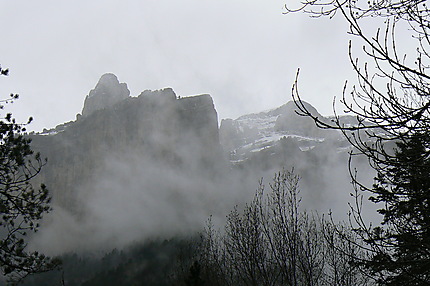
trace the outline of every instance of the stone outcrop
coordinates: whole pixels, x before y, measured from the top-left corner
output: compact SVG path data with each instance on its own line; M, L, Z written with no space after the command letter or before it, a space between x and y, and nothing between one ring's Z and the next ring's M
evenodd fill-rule
M219 143L217 114L211 97L206 94L179 99L171 88L154 91L145 91L136 97L130 97L125 84L119 84L115 76L109 74L102 77L96 87L86 98L82 117L64 127L51 130L41 134L33 135L33 148L49 159L40 180L48 185L54 196L54 201L65 207L79 212L79 199L89 192L100 174L111 164L123 165L135 164L138 169L150 165L159 165L168 172L176 169L183 173L197 171L212 176L216 167L224 163L221 147ZM129 161L132 157L133 163Z
M130 92L127 87L127 83L119 83L117 77L113 74L107 73L102 76L94 89L86 96L82 113L83 116L87 116L95 111L103 109L110 107L123 100L129 97Z

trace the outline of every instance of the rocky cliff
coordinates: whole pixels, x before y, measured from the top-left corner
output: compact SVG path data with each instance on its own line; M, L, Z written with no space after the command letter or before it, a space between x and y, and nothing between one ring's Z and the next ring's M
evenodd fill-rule
M236 205L251 200L259 179L264 177L266 183L278 170L294 168L302 178L300 186L305 207L325 212L329 209L345 207L339 211L346 214L350 188L347 164L349 145L338 131L318 130L311 119L297 116L293 101L269 111L245 115L235 119L224 119L219 130L216 110L211 97L207 94L178 98L171 88L153 91L147 90L132 98L125 84L119 82L114 75L108 74L103 76L86 98L82 113L76 120L32 136L34 149L48 158L48 163L38 179L46 184L52 193L54 210L38 240L41 247L55 254L67 251L81 249L115 248L144 238L200 231L208 216L212 215L215 220L222 221L227 213ZM354 118L344 118L345 124L354 124ZM319 114L312 106L306 105L315 114Z
M171 88L153 91L146 90L136 97L130 97L126 84L120 83L114 75L107 74L102 76L96 86L85 99L82 115L75 121L32 136L32 147L48 158L48 162L40 178L52 190L55 201L61 205L74 210L79 209L79 199L86 192L91 192L100 176L108 169L133 162L137 167L159 165L166 169L176 169L185 172L206 169L208 174L219 164L223 164L222 160L223 156L219 142L217 116L212 99L208 94L179 99Z
M340 161L344 160L349 146L339 132L318 129L310 118L297 116L295 104L291 102L272 110L242 116L235 120L229 119L222 120L219 130L217 115L211 96L206 94L179 98L171 88L152 91L147 89L137 96L131 97L125 83L120 83L114 74L104 74L85 100L81 116L77 116L77 120L32 136L34 148L49 159L40 179L51 188L56 203L72 211L80 213L80 200L85 199L88 195L106 187L100 187L101 182L109 181L111 186L126 180L126 185L133 184L154 186L164 180L167 173L179 176L190 182L198 178L212 179L222 173L231 173L228 180L234 175L230 171L235 169L235 180L245 188L249 181L252 187L256 179L262 176L269 176L284 167L296 167L299 173L312 175L306 178L304 184L322 186L326 175L324 166L338 167ZM138 179L123 173L126 168L129 173L139 169ZM316 115L323 118L311 105L305 103L307 108ZM129 187L123 185L124 191ZM151 176L146 175L153 172Z

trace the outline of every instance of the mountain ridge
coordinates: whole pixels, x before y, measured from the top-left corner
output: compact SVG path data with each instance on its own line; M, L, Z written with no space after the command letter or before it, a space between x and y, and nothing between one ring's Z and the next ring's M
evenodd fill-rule
M345 200L349 193L335 193L349 184L348 170L346 164L348 144L338 131L318 129L310 118L297 116L294 101L268 111L240 116L236 119L224 119L218 125L218 116L211 96L207 94L179 98L171 87L154 91L146 90L136 96L130 96L125 90L126 85L121 83L111 74L100 81L86 98L82 113L75 120L37 134L30 134L33 149L48 158L48 163L35 183L45 183L52 192L54 213L45 220L47 225L35 244L53 253L76 249L85 249L117 247L145 237L174 234L200 230L207 218L211 215L218 221L224 221L226 211L252 197L259 178L269 178L282 169L295 169L302 177L303 196L312 208L324 209L335 201ZM49 233L65 233L70 234L55 246L49 243ZM309 104L308 108L317 114L316 109ZM87 236L87 241L80 240L83 235ZM330 179L335 173L338 180Z

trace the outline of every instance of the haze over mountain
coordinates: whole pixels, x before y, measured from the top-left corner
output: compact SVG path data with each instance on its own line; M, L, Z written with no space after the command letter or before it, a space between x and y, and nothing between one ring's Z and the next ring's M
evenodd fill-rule
M77 115L77 119L37 134L31 134L33 148L49 159L39 179L49 187L53 196L53 212L46 217L40 232L33 240L32 247L39 248L52 255L68 251L100 250L123 246L145 238L189 233L200 229L211 214L216 222L223 221L227 212L237 205L246 202L253 194L262 176L268 182L277 170L293 167L302 178L301 186L304 206L326 212L330 208L345 214L350 190L347 168L347 152L350 146L337 131L317 129L311 119L296 115L294 102L289 102L279 108L255 114L244 115L236 119L223 119L219 127L217 115L211 96L206 94L179 98L171 88L152 91L146 90L136 97L131 97L126 83L120 83L114 74L105 74L86 97L82 113ZM317 114L317 110L307 103L308 109Z

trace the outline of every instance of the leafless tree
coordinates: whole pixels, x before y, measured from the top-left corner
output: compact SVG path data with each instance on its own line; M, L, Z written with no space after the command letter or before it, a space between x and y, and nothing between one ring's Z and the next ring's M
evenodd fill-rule
M210 285L305 285L313 286L328 285L368 285L356 283L360 281L364 281L363 276L349 260L352 251L360 252L353 244L346 245L340 238L340 228L328 228L333 225L314 214L310 214L300 208L299 177L292 171L284 171L275 175L270 187L270 191L266 195L265 188L261 180L252 202L248 204L241 210L237 207L229 213L224 232L217 232L210 222L204 232L200 260L206 282Z
M375 277L380 283L392 285L393 280L387 279L387 273L392 272L394 276L407 270L417 276L420 269L413 260L401 262L406 266L399 265L394 257L396 253L413 256L410 248L401 246L398 242L399 237L404 234L404 227L412 213L405 209L393 209L409 203L417 193L413 193L409 178L426 171L430 154L429 130L430 124L430 77L429 73L430 61L430 11L425 0L374 0L370 1L348 0L304 0L298 8L292 8L291 2L286 5L287 13L301 11L308 13L313 17L335 17L338 13L346 20L349 26L348 33L353 36L349 43L349 57L351 65L357 76L357 84L350 87L345 83L341 100L345 112L356 116L356 125L346 125L334 108L336 116L332 121L317 117L309 111L301 100L298 85L298 73L292 92L300 114L311 117L320 128L340 129L353 147L350 158L350 172L354 189L353 195L355 200L351 208L351 221L354 226L355 232L364 244L359 245L367 250ZM363 190L370 194L370 200L383 206L378 211L385 216L381 226L373 226L363 219ZM375 184L368 185L359 180L352 159L357 155L367 156L371 167L376 171ZM412 151L412 142L420 141L420 145L413 148L420 154L413 160L404 160ZM425 223L418 222L408 230L421 229ZM354 44L358 40L362 46L361 53L356 50ZM420 258L424 264L430 262L426 254ZM400 216L395 218L385 215L391 211ZM430 210L427 206L419 210L428 214ZM396 178L400 176L404 181L401 186ZM427 273L420 277L429 277ZM408 170L415 170L413 174ZM401 174L408 174L407 178ZM427 188L425 184L420 188Z
M332 17L340 13L347 21L349 25L349 33L362 42L363 60L353 54L353 39L349 43L349 57L352 66L357 75L358 84L349 88L346 81L341 101L345 112L354 115L357 121L357 125L351 126L344 125L335 108L336 117L331 123L310 113L301 101L298 84L298 77L293 87L293 96L301 115L312 117L319 127L325 128L338 129L344 132L359 154L365 154L375 168L384 168L386 161L394 156L384 148L385 144L394 140L406 140L416 133L428 132L430 124L429 108L430 104L429 96L430 92L428 69L430 62L428 50L430 45L429 28L430 13L424 0L371 1L343 0L304 0L300 8L294 10L287 7L287 12L298 11L305 11L315 17L327 16ZM384 25L369 33L367 27L373 27L375 24ZM402 40L396 39L399 29L402 33ZM408 48L409 54L400 52ZM363 25L364 21L373 21Z

